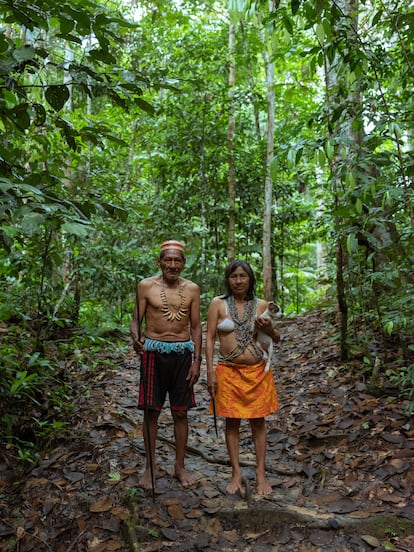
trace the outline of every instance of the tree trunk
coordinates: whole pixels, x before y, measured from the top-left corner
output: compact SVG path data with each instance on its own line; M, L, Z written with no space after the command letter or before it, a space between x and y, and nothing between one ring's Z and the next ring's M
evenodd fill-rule
M358 101L359 92L357 88L352 92L348 88L348 97L345 101L341 94L335 93L343 78L340 71L341 67L338 58L330 61L326 55L324 59L326 101L329 132L328 137L330 145L335 142L335 138L345 132L349 138L350 144L358 145L360 137L354 134L352 120L347 121L343 127L337 122L331 122L331 114L342 102L347 101L351 106L353 101ZM342 220L337 216L334 223L337 235L336 254L336 284L337 298L340 317L341 337L340 335L341 357L345 361L349 356L348 345L348 309L344 271L348 262L347 257L344 253L342 231ZM343 200L343 188L341 172L341 156L329 154L329 162L336 212L340 207ZM356 17L358 0L338 0L345 18L352 18L352 32L356 32L358 21ZM338 21L338 25L342 25L342 21Z
M340 327L341 331L340 336L340 342L341 360L346 361L349 355L348 350L348 345L347 341L348 335L348 307L346 298L344 278L343 268L345 265L346 259L340 239L338 239L336 250L336 279L337 297L340 315Z
M273 185L270 170L271 162L274 155L274 128L275 122L274 118L275 104L274 81L274 63L270 61L266 50L264 50L264 56L266 72L267 88L267 128L266 169L264 192L263 234L263 272L264 296L267 301L272 300L273 296L272 257L272 251L271 247L272 239L272 213ZM274 0L269 0L269 11L271 12L275 9L274 4Z
M236 174L234 154L235 113L234 98L235 74L236 70L235 53L235 27L233 23L230 23L229 30L229 58L230 62L229 67L229 115L227 133L227 146L229 171L228 184L229 206L228 246L227 249L228 262L234 260L235 256L235 231L236 209Z

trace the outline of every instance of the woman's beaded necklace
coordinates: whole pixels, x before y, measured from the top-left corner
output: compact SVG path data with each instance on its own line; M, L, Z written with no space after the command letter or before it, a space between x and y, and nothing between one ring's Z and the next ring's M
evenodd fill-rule
M164 278L162 278L162 288L160 294L161 299L162 303L162 314L171 322L175 321L179 321L188 314L188 308L184 306L185 301L184 290L184 286L180 279L179 281L178 294L180 298L180 306L176 312L172 312L168 304L165 288Z
M258 358L262 358L262 353L258 348L254 340L255 327L254 324L257 306L257 298L246 300L245 299L243 317L244 318L240 319L235 299L233 295L230 295L227 299L230 314L235 324L235 335L237 344L234 350L228 355L226 355L225 360L231 360L243 354L246 349L251 346Z

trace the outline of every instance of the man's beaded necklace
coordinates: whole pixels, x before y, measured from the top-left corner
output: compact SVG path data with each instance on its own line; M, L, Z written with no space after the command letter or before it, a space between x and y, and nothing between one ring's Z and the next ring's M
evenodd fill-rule
M180 306L176 312L172 312L168 304L166 295L164 278L162 278L162 288L160 294L161 300L163 305L161 310L163 315L171 322L175 321L179 321L188 314L188 308L184 307L185 298L184 293L184 286L180 279L179 282L178 292L180 299Z

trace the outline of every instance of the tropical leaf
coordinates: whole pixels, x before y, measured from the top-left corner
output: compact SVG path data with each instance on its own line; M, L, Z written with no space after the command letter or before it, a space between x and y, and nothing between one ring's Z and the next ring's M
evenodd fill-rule
M56 111L60 111L68 100L70 96L69 88L65 85L52 85L47 88L45 92L45 97L48 102Z

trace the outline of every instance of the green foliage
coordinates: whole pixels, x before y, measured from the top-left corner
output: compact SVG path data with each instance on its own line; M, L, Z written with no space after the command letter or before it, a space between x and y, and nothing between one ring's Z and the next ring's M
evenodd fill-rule
M407 409L407 414L411 416L414 411L414 388L413 384L414 380L414 364L410 364L410 365L402 367L399 373L391 378L402 388L404 395L408 398L409 402ZM414 350L413 346L411 344L411 350Z
M3 328L3 339L0 345L0 351L3 367L0 380L0 391L2 398L2 407L0 413L0 431L3 443L14 446L20 459L26 462L36 460L36 446L38 439L50 435L64 427L65 423L54 418L59 416L66 407L67 399L65 390L56 385L56 372L58 368L57 363L45 358L38 352L30 353L34 342L18 327Z
M399 1L393 10L379 2L358 5L360 25L331 2L276 2L275 12L268 13L268 3L248 1L230 2L230 14L216 2L167 2L141 5L134 22L131 4L123 2L18 2L0 1L0 14L5 32L0 37L0 271L0 319L8 329L16 327L20 336L1 346L6 368L0 380L8 404L1 421L9 436L19 424L24 399L37 408L49 380L55 382L48 403L58 410L70 402L60 384L55 361L47 356L47 342L79 335L79 343L68 346L83 351L83 339L96 351L105 344L103 333L119 330L127 334L136 281L158 271L155 262L160 242L171 237L186 242L187 262L184 274L201 285L203 318L211 298L222 291L229 223L227 128L230 107L228 91L228 14L236 27L236 81L234 89L236 182L236 252L253 265L262 292L262 248L266 146L266 81L262 53L270 54L275 66L275 144L270 176L273 182L273 221L274 295L289 316L311 308L326 296L332 297L337 273L336 246L340 243L347 256L343 259L344 293L348 310L346 341L352 351L360 349L373 367L372 336L399 340L406 354L398 380L404 388L414 383L408 346L414 329L413 235L412 220L414 160L412 146L413 113L411 56L413 39L412 10L408 2ZM39 434L53 431L55 420L36 415L24 423ZM90 369L82 351L76 359L80 370Z

